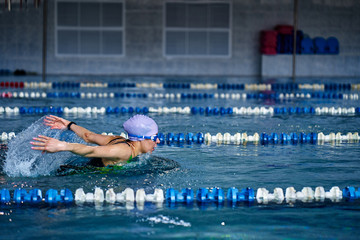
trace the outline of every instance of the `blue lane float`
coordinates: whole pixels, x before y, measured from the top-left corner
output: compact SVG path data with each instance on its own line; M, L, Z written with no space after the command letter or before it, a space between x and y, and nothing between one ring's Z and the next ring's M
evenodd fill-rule
M189 89L191 88L191 84L189 83L164 83L163 86L163 88L168 89Z
M68 189L61 189L59 194L57 190L51 189L48 190L45 195L44 199L41 190L36 188L32 189L28 192L24 189L20 188L19 189L15 189L13 195L13 202L18 204L23 203L30 203L34 204L44 201L47 203L55 203L59 202L68 203L73 202L74 198L72 192ZM1 203L7 203L11 202L9 191L7 189L3 189L0 193Z
M42 193L40 189L32 189L28 192L24 189L16 189L14 192L14 202L17 203L38 203L42 201Z
M167 202L176 203L192 203L194 200L194 193L192 189L190 188L185 188L183 189L179 192L176 190L172 188L168 189L167 188L165 198Z
M53 189L49 189L46 193L45 198L45 202L50 203L54 203L61 202L68 203L73 201L74 200L72 192L68 189L64 189L60 190L60 194L58 194L57 190Z
M0 199L1 203L9 203L10 201L10 194L9 190L5 189L2 189L0 192Z
M201 203L205 203L212 202L221 203L225 201L225 194L222 188L215 188L211 190L210 190L206 188L201 188L197 190L196 194L196 198L197 202Z
M303 133L294 133L294 132L290 134L282 133L279 136L277 133L273 133L269 134L263 133L260 134L260 142L262 145L273 144L288 144L286 143L296 144L300 143L302 144L307 143L316 144L318 140L317 135L317 133L311 133L307 134Z
M355 188L356 187L349 186L347 187L346 187L342 190L343 196L344 198L351 199L359 199L360 197L360 189L359 187L357 191Z

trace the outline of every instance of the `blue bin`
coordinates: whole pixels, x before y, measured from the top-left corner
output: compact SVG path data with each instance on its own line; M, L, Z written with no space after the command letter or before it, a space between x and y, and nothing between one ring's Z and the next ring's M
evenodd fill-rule
M314 49L314 44L311 38L303 38L301 41L300 47L301 45L301 51L300 49L301 54L314 54L315 50Z
M339 42L337 38L333 37L329 37L326 41L326 52L329 54L339 54Z
M324 38L320 37L316 37L315 39L314 37L313 43L314 41L314 45L315 53L318 54L325 54L327 53L326 48L327 42Z

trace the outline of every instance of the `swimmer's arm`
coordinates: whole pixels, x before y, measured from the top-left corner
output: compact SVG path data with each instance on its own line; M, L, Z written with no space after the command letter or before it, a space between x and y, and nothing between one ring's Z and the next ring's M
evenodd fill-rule
M71 130L86 142L89 143L93 143L99 145L105 145L114 137L94 133L85 128L75 124L72 124L70 127ZM44 120L45 125L50 126L52 130L53 129L62 129L62 130L67 128L70 122L70 121L54 115L46 116Z
M130 158L131 153L131 149L130 151L129 148L111 145L112 146L89 146L81 144L73 143L67 143L66 146L66 150L64 151L69 151L75 154L80 155L84 157L91 158L102 158L114 161L126 160Z
M107 144L113 139L118 137L120 136L112 136L97 134L89 131L89 133L85 133L84 136L84 140L89 143L93 143L98 145L103 146Z
M94 157L105 158L110 160L117 161L129 158L131 154L131 150L125 146L114 145L106 146L90 146L82 144L76 143L69 143L45 136L40 135L33 139L37 142L30 142L33 146L32 149L52 153L64 151L68 151L78 155L90 158Z
M109 141L113 139L114 137L112 136L97 134L88 130L83 127L76 125L72 124L74 125L71 125L71 130L74 132L86 142L96 144L101 146L106 145Z
M99 134L92 132L85 128L78 125L72 124L70 127L73 132L74 132L86 142L89 143L97 144L98 145L103 146L109 143L112 139L116 137L117 136L111 136Z

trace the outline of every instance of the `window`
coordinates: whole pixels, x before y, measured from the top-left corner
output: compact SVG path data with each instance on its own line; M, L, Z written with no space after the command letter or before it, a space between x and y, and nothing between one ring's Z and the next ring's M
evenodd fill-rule
M190 2L185 1L181 2L169 1L165 3L165 17L164 46L164 55L168 57L226 57L230 57L231 29L230 25L231 21L231 16L230 3L226 1L216 2L213 1L209 2L194 1Z
M87 56L91 55L98 56L124 56L124 5L122 1L117 1L107 0L103 1L85 0L72 1L68 0L58 0L56 3L55 23L56 27L55 31L56 47L56 55L61 56Z

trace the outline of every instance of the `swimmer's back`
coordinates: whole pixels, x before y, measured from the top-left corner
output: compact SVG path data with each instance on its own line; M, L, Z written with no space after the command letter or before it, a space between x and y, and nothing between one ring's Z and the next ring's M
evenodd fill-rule
M126 144L131 148L131 154L127 162L128 164L133 158L133 154L134 148L129 139L125 139L124 137L120 136L114 136L114 138L109 141L106 145L113 145L125 143ZM102 158L91 158L87 165L97 167L105 167L104 163Z

